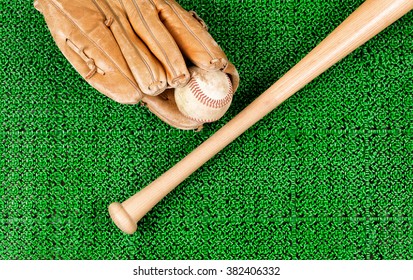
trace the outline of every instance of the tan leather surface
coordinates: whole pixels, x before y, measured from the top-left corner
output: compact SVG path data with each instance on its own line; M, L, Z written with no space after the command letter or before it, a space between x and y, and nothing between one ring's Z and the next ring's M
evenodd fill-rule
M164 91L167 86L165 71L158 59L153 54L136 34L129 22L124 8L119 1L111 1L109 5L107 0L92 0L105 16L108 26L112 32L125 59L143 93L151 95L156 95Z
M198 129L198 130L202 128L202 123L197 122L186 117L179 111L176 105L175 100L174 89L168 89L160 95L155 97L147 95L143 97L142 101L144 105L148 107L150 111L157 115L161 119L167 123L175 127L186 130Z
M73 0L66 1L38 0L36 7L41 10L42 14L45 16L48 27L57 45L67 59L86 80L95 88L99 91L118 102L133 104L138 102L143 96L124 58L112 33L103 23L106 19L91 1ZM93 65L101 69L104 74L97 73L93 74ZM90 60L89 64L79 53L83 52Z
M57 45L67 59L86 81L99 91L117 102L128 104L134 104L141 101L162 120L175 127L183 129L195 129L203 126L185 117L178 110L173 97L173 88L186 85L190 78L185 60L199 67L211 71L222 71L230 75L234 90L239 86L239 76L233 64L229 62L225 54L208 32L205 23L193 13L185 10L173 0L35 0L34 5L43 15L50 31Z

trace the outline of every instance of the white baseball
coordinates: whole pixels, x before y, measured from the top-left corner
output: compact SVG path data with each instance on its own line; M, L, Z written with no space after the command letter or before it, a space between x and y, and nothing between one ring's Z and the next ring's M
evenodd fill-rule
M197 67L190 67L189 70L191 78L187 85L181 88L175 88L175 101L180 112L187 117L200 123L204 123L213 122L221 118L226 112L231 104L233 95L233 89L231 81L228 75L220 71L207 71Z

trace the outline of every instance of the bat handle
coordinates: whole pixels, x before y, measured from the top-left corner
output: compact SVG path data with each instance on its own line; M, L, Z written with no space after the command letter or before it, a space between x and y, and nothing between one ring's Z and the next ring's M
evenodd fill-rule
M112 203L109 207L109 212L112 219L119 228L126 233L131 234L135 232L137 228L137 222L163 198L188 177L210 159L223 149L257 121L256 119L260 113L259 109L265 106L266 100L258 98L234 118L184 158L162 175L150 184L122 203ZM266 114L262 110L260 119Z
M174 166L146 187L122 203L112 203L109 207L110 216L118 227L126 233L131 234L137 230L137 222L163 198L176 187L206 162L258 121L284 101L330 67L408 12L413 8L413 0L367 0L324 40L279 80L240 113L197 148Z
M112 219L119 228L126 233L131 234L135 232L137 228L137 222L161 200L177 186L210 159L218 153L260 119L266 115L266 110L263 110L274 97L268 95L265 99L263 93L262 97L257 99L230 121L194 150L153 182L122 203L112 203L109 207L109 212Z

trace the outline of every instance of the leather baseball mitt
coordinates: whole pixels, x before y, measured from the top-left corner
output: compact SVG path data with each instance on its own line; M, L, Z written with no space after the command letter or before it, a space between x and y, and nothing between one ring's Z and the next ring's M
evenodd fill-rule
M239 83L239 77L234 65L230 63L222 50L208 32L205 23L193 12L187 11L173 0L35 0L34 5L43 15L53 37L57 45L65 57L90 85L113 100L126 104L134 104L141 102L166 123L181 129L193 129L200 128L201 124L187 118L179 112L174 99L173 88L185 86L190 78L188 67L194 65L209 71L223 71L230 76L235 93Z

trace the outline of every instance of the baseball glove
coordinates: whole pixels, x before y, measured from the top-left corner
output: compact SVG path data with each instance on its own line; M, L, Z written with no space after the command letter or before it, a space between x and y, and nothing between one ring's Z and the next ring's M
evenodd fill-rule
M209 71L223 71L230 76L235 93L239 83L239 76L233 64L229 62L225 54L208 32L205 23L193 12L187 11L173 0L35 0L34 5L43 15L53 37L61 52L89 84L102 93L119 103L134 104L141 102L166 123L181 129L196 129L203 125L184 116L178 109L174 100L173 88L185 86L190 78L188 67L194 65Z

